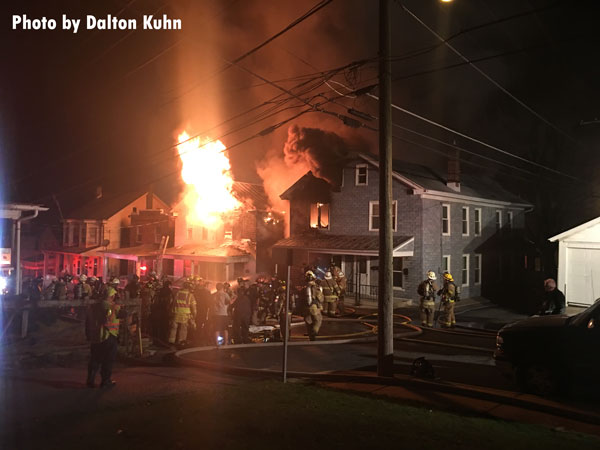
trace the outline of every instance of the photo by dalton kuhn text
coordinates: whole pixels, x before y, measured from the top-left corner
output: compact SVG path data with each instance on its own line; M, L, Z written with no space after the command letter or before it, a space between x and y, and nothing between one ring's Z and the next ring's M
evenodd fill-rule
M126 19L120 18L110 15L101 18L91 15L87 15L85 19L77 18L70 18L63 14L60 19L43 17L31 18L24 14L22 15L12 15L12 30L55 30L57 29L68 30L76 34L80 29L95 30L135 30L139 28L138 20L133 18ZM144 15L141 22L141 29L148 30L182 30L182 19L170 18L164 13L162 16Z

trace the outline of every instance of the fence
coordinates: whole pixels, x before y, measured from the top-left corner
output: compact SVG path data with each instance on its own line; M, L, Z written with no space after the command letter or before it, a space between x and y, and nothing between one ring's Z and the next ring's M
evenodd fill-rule
M374 301L378 300L378 285L371 285L361 284L359 279L356 280L348 280L347 288L346 290L348 299L353 296L355 300L355 305L360 307L361 303L361 299L365 299Z

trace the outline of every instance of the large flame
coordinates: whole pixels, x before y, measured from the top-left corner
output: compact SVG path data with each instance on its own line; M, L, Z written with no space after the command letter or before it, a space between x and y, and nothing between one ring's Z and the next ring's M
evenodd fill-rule
M178 136L178 152L183 165L181 172L182 179L186 184L184 195L184 201L187 208L187 224L197 224L212 229L218 228L223 222L223 216L234 211L242 206L232 193L233 181L230 172L230 163L225 151L227 147L219 140L213 141L207 138L202 140L198 137L191 139L185 131Z

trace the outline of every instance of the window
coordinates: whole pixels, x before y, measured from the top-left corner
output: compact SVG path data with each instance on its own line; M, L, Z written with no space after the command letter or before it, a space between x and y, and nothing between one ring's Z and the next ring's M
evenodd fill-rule
M448 204L442 204L442 235L450 236L450 205Z
M380 222L379 211L379 201L371 201L369 204L369 231L378 231ZM392 227L393 231L396 231L397 201L392 201Z
M187 231L187 239L189 240L193 239L193 228L188 228Z
M508 230L512 230L513 226L513 213L514 212L510 211L508 212L507 213L507 222L506 226Z
M224 234L224 239L229 240L233 239L232 238L232 234L233 235L232 231L225 231Z
M451 256L449 255L446 255L442 256L442 272L446 272L451 273L451 265L450 260L451 262Z
M310 227L320 229L329 229L329 220L330 216L329 211L329 204L318 203L314 203L310 205Z
M468 236L469 234L469 208L467 207L462 207L462 235L464 236Z
M468 286L469 282L469 255L465 253L462 257L462 285L464 286Z
M474 257L474 284L477 285L481 284L481 269L482 261L481 254L475 254Z
M355 181L355 185L358 186L364 185L364 186L368 185L368 168L367 164L357 164L356 167Z
M160 227L161 226L155 225L154 230L154 242L160 245L162 238Z
M64 224L63 227L63 245L66 246L69 244L69 228L68 224Z
M481 211L483 211L479 208L475 208L474 211L474 232L475 236L480 236L481 234Z
M92 246L98 244L98 227L93 225L87 225L87 233L86 231L87 239L86 237L87 244Z
M393 288L403 288L403 263L401 257L394 257L393 260Z
M502 217L501 212L500 210L496 210L495 215L496 213L496 231L498 232L501 230L502 226Z
M136 229L136 243L141 243L142 241L142 228L141 226L137 226Z
M72 243L74 246L78 246L79 245L80 233L79 224L73 224L73 239Z

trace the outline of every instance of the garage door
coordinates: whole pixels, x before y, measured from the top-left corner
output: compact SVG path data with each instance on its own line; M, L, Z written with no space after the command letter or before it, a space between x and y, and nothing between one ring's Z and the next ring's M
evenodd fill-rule
M566 299L569 304L586 305L592 305L596 299L600 297L600 249L592 249L568 248L566 262Z

